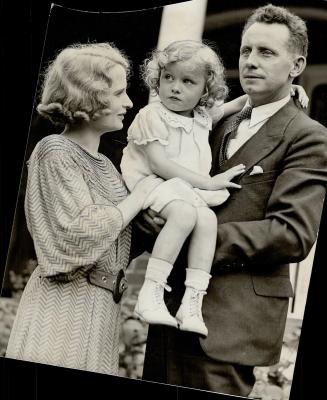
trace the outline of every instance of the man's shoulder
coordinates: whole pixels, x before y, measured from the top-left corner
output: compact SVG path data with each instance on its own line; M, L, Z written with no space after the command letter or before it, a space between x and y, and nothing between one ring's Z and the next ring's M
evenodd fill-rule
M327 128L318 121L312 118L303 110L294 104L296 111L287 128L290 130L294 130L299 133L308 132L306 133L315 134L313 133L321 134L321 133L327 137Z

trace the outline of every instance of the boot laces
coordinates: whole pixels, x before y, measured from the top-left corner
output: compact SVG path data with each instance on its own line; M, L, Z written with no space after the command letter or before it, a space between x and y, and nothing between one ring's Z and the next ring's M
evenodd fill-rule
M169 292L172 290L171 287L163 283L160 283L156 282L154 294L154 297L157 304L160 305L164 303L164 290L166 290Z
M195 290L197 289L192 289L190 300L189 305L190 303L190 315L193 316L197 316L201 317L202 315L202 310L201 312L203 296L207 293L205 291Z

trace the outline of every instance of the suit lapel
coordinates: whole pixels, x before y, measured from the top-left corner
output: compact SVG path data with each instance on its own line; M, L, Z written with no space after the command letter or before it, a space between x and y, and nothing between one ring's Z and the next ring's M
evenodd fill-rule
M299 111L292 99L286 105L269 119L256 134L251 137L232 157L224 162L219 171L218 158L217 153L221 144L223 134L220 133L213 148L215 155L213 158L213 166L212 171L215 173L221 173L234 166L243 163L246 167L245 174L270 153L280 143L283 138L285 130L290 121L294 118ZM223 129L227 126L228 121L226 121L219 131L224 133Z

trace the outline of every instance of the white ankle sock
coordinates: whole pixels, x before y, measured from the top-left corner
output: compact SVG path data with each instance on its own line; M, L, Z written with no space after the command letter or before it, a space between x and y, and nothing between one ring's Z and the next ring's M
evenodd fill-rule
M195 289L202 291L206 291L208 287L211 276L208 272L199 269L191 268L187 268L186 271L186 275L185 286L194 288Z
M167 283L167 279L170 274L173 267L174 266L170 263L166 261L159 259L151 257L148 262L147 268L145 276L145 279L149 279L159 283L165 284Z

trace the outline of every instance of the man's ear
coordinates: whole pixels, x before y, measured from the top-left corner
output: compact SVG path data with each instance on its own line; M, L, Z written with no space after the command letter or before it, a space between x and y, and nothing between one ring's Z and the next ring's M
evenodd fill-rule
M291 70L289 76L293 79L300 75L302 73L306 66L306 58L303 56L296 56L293 61L293 66Z

